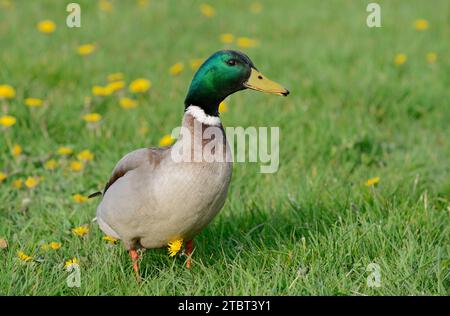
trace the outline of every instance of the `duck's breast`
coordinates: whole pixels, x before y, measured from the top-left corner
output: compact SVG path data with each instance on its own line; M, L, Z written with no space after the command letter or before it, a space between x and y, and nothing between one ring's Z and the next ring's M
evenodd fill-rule
M142 211L143 217L141 229L142 235L141 244L147 248L164 246L170 241L180 238L189 240L201 231L217 214L223 206L225 202L232 172L232 162L213 162L211 163L191 163L169 164L163 173L156 175L155 179L149 187L148 193L149 199Z

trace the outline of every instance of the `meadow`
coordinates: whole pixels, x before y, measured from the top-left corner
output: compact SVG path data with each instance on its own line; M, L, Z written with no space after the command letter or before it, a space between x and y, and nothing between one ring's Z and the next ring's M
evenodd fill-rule
M450 1L443 0L380 1L382 28L369 28L366 24L366 2L337 0L321 1L237 1L81 0L81 28L66 27L66 1L0 0L0 295L450 295L450 147L449 143L450 127ZM280 168L275 174L261 174L257 163L235 163L227 203L214 221L197 237L192 269L184 268L185 257L168 257L167 249L147 250L141 262L142 282L136 283L129 258L120 243L105 237L93 220L98 200L85 197L103 187L118 159L136 148L157 146L171 141L167 136L181 121L187 88L200 62L216 51L225 48L239 49L247 53L262 73L286 86L292 93L285 98L245 90L228 98L220 116L224 126L280 126ZM67 286L67 266L75 264L81 269L81 287Z

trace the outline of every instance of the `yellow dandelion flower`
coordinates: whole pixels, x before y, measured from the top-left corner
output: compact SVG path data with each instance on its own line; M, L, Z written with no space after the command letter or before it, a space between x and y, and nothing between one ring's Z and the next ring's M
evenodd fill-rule
M222 101L219 105L219 113L223 113L228 112L228 107L226 102L224 101Z
M395 55L394 60L394 64L398 66L405 64L408 58L406 54L400 53L399 53Z
M14 181L13 180L12 187L15 189L21 189L23 185L23 181L22 179L18 179Z
M22 261L27 262L32 260L32 257L27 255L22 251L20 251L17 253L17 257Z
M134 100L129 98L121 98L119 102L120 106L125 109L132 109L136 108L138 104L137 101Z
M118 81L122 81L124 77L123 73L119 72L115 72L117 73L112 73L107 76L107 80L110 82Z
M57 154L62 155L69 155L73 153L73 149L69 147L63 146L62 146L58 148L57 153Z
M104 88L104 96L108 96L110 95L116 91L120 90L122 88L118 88L118 86L114 83L114 85L113 83L106 85Z
M105 12L109 12L113 10L113 6L111 2L107 0L100 0L99 3L99 8L100 10Z
M49 34L54 32L56 28L56 24L53 21L49 20L43 20L37 24L37 28L39 31L40 32L45 34Z
M224 43L227 43L228 44L233 42L234 40L234 35L230 33L224 33L220 35L220 41Z
M99 122L102 118L102 116L100 114L96 113L88 113L83 116L83 120L88 123L95 123Z
M52 159L51 159L47 161L46 161L43 166L45 170L47 170L51 171L56 169L58 165L58 162L56 160Z
M236 42L239 47L242 48L250 48L258 46L259 42L257 40L246 37L239 37Z
M27 179L25 181L25 186L30 189L34 188L39 184L40 180L38 177L27 177Z
M416 30L421 31L425 30L429 28L429 22L427 20L423 19L418 19L414 21L414 26Z
M253 2L250 6L250 12L254 14L258 14L262 11L263 7L261 3L259 2Z
M15 117L8 115L2 115L4 116L0 116L0 125L4 126L5 127L10 127L14 125L17 121Z
M94 158L94 154L89 150L83 150L77 155L77 159L81 161L87 162L88 161L92 161Z
M82 162L78 161L72 161L69 166L70 170L78 172L78 171L82 171L84 168L84 164Z
M3 182L7 177L8 176L4 173L0 171L0 182Z
M12 86L8 85L4 84L6 85L0 85L0 99L11 99L15 97L16 93L15 89Z
M202 65L203 61L203 59L193 59L190 61L190 65L191 69L196 70Z
M184 69L184 64L180 62L177 63L173 65L169 68L169 73L174 76L180 74Z
M75 257L66 261L64 267L66 268L70 268L70 267L75 265L79 266L79 262L77 258Z
M62 244L59 242L51 242L50 245L49 245L52 250L57 250L61 248Z
M94 85L91 89L91 93L96 96L106 96L107 94L105 87L96 85Z
M78 236L82 237L88 234L89 233L89 229L87 225L82 225L84 226L79 226L72 229L72 233L73 233Z
M39 107L43 105L43 101L41 99L37 98L26 98L24 101L25 105L29 106L30 107Z
M103 237L103 240L107 241L109 244L113 244L117 243L118 239L114 238L115 237L107 236L107 235Z
M91 44L86 44L79 46L77 49L78 54L82 56L86 56L92 54L95 50L96 49L95 45Z
M169 256L172 257L176 255L181 249L183 244L183 239L178 239L174 241L168 243L168 248Z
M165 135L160 139L159 144L161 146L170 146L174 141L175 140L171 135L167 134L168 135Z
M123 88L124 83L111 83L106 86L102 86L94 85L91 89L91 93L95 96L106 96L110 95L114 92L119 90Z
M76 194L72 196L72 198L75 202L79 203L83 203L87 201L88 201L88 197L84 196L80 194Z
M19 156L21 155L23 151L21 146L17 144L14 144L11 150L11 154L15 157Z
M203 15L207 17L213 17L215 14L215 8L208 4L201 4L200 6L200 10Z
M428 63L432 64L436 62L437 60L437 53L433 52L428 52L426 55L426 59Z
M380 177L375 177L368 179L365 183L366 186L373 186L379 183L380 179Z
M114 82L110 82L105 88L105 94L108 95L117 91L118 91L122 90L125 86L125 82L123 81L112 81Z
M129 90L134 93L143 93L147 91L151 88L151 81L147 80L149 79L140 78L131 82L129 86Z

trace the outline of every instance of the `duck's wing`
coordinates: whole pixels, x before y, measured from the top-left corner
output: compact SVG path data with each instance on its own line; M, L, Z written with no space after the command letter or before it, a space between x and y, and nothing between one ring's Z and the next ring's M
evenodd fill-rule
M159 148L142 148L129 153L122 158L116 165L109 180L105 186L103 192L95 192L88 197L91 198L100 195L104 195L109 188L120 178L124 176L126 173L139 167L145 164L156 166L160 163L161 159L163 159L164 155L170 147L163 147Z
M149 155L151 155L151 150L147 148L142 148L129 153L122 158L118 162L113 170L112 174L103 191L103 196L110 186L120 178L124 176L128 172L137 168L143 164L149 163Z

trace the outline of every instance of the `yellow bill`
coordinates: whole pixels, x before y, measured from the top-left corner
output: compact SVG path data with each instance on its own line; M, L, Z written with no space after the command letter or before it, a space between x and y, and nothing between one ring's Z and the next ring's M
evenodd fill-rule
M268 93L281 95L286 96L289 94L289 91L279 84L269 79L264 76L258 71L252 67L250 76L248 80L244 84L245 87L255 90Z

